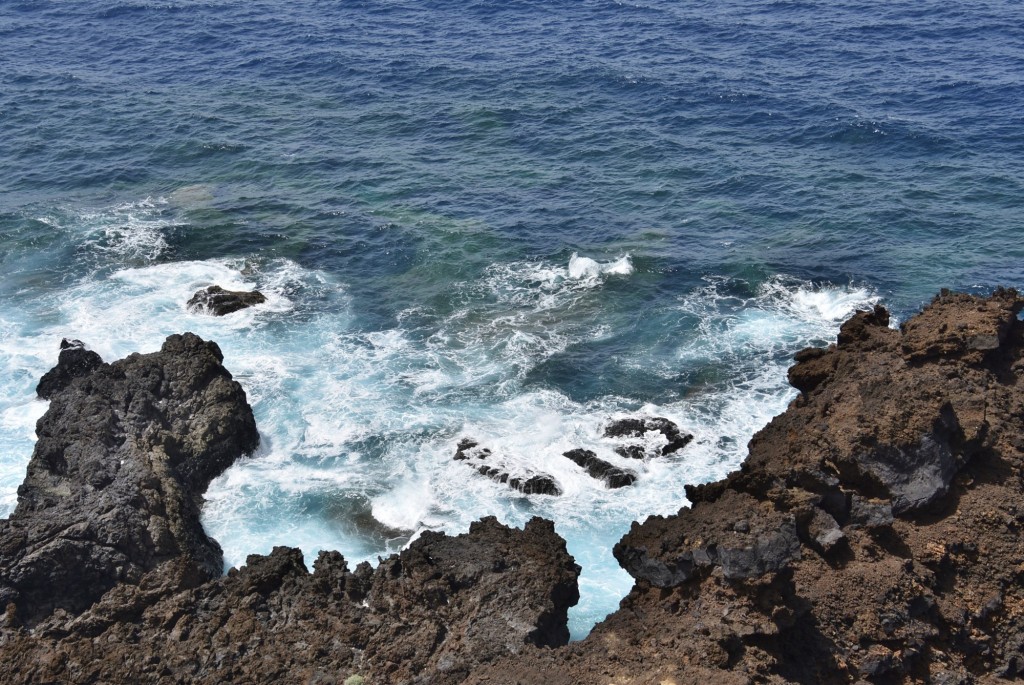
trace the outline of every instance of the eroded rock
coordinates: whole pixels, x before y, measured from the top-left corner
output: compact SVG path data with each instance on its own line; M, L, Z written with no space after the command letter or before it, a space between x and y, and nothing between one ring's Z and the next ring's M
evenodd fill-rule
M49 409L37 424L37 442L12 516L0 524L0 604L14 603L19 621L33 625L56 609L80 613L118 583L137 583L145 573L170 558L184 557L208 579L220 575L223 563L219 544L206 536L199 522L199 498L210 482L241 455L254 449L259 439L245 393L221 364L223 358L217 345L189 334L169 336L159 353L131 356L108 365L80 344L63 344L57 368L47 373L39 391L51 400Z
M693 439L693 435L681 431L675 423L663 417L650 417L640 418L628 417L611 421L605 427L604 436L610 438L640 438L651 432L661 433L668 442L658 450L657 455L663 456L674 453L689 444ZM640 459L647 456L644 446L633 443L617 447L615 451L623 457Z
M981 299L970 295L945 291L936 296L929 307L902 326L901 350L908 361L919 362L940 357L961 358L971 363L979 362L986 353L999 348L1016 322L1016 317L1024 305L1016 290L999 288L990 298Z
M148 572L137 585L121 585L105 595L100 602L70 623L52 619L38 633L8 632L0 645L2 682L164 682L220 683L235 682L341 682L358 673L370 683L457 683L484 664L530 647L553 648L568 642L567 610L578 601L578 568L550 522L535 517L521 530L500 525L493 517L474 523L467 534L452 536L429 532L373 569L365 562L352 571L338 552L321 552L309 572L298 549L276 546L270 555L250 555L243 567L206 582L183 581L178 559ZM59 648L61 659L47 658Z
M488 460L492 453L489 449L481 447L473 438L463 438L458 444L453 459L466 462L480 474L498 482L507 485L514 490L526 494L540 494L554 496L560 495L562 491L555 479L548 474L514 475L502 466L490 463Z
M729 490L717 501L698 503L673 517L651 517L643 524L635 523L613 550L616 558L631 575L659 587L672 587L690 579L699 570L720 567L725 577L730 579L753 578L783 569L789 561L800 558L801 550L794 515L763 509L754 497Z
M217 285L212 285L198 291L187 301L188 310L222 316L266 302L266 298L259 290L247 291L233 291L227 290Z
M587 471L588 475L594 478L605 482L608 487L613 489L627 486L635 482L637 476L634 472L622 469L598 458L594 452L582 449L575 449L567 452L563 455Z
M1016 317L1024 302L1013 290L998 290L989 298L944 293L896 330L883 307L857 313L842 325L835 345L799 352L789 376L801 395L752 438L743 467L719 481L685 488L693 507L635 524L615 548L616 559L638 580L619 608L563 657L532 651L491 664L473 673L466 683L499 683L501 674L528 673L531 682L746 683L1005 683L1024 674L1024 590L1020 560L1024 558L1024 326Z
M67 387L75 378L87 376L94 370L103 365L103 361L98 354L87 349L81 341L64 338L60 345L60 351L57 365L44 375L37 386L36 392L41 399L50 399L53 395Z

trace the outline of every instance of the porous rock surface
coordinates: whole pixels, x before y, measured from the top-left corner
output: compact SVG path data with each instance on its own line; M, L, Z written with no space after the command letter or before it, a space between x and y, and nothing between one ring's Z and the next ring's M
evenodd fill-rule
M168 337L159 353L135 354L109 365L78 342L63 342L58 365L44 376L37 393L50 400L49 409L37 424L37 442L12 516L0 522L0 605L13 607L18 622L30 626L55 610L83 611L118 583L135 583L164 560L181 557L193 564L200 578L220 576L224 565L219 545L204 534L199 523L199 498L209 483L241 454L255 449L259 436L243 390L222 365L218 346L189 334Z
M857 314L843 325L835 345L799 353L789 379L800 392L787 410L754 436L742 467L721 481L686 489L691 506L635 524L613 551L636 581L630 594L585 640L552 649L565 641L565 608L576 599L576 568L550 523L536 519L520 532L486 519L464 536L425 535L399 556L350 572L337 554L322 554L308 574L296 550L280 548L225 577L207 581L181 554L131 583L120 583L85 612L58 611L27 627L21 623L21 606L10 605L0 636L0 682L235 682L340 683L357 674L367 683L616 684L888 683L993 684L1024 679L1024 324L1017 319L1024 302L1015 291L1000 290L986 298L943 292L920 314L894 330L883 307Z
M614 489L631 485L636 481L637 475L632 471L617 467L610 463L598 458L593 451L577 448L564 453L564 456L575 463L583 469L593 478L603 481L609 488Z
M512 474L501 465L491 463L489 459L492 455L491 450L480 446L474 439L466 437L459 441L453 459L457 461L464 461L480 474L495 481L506 485L517 492L528 495L543 495L558 496L562 492L556 480L550 475L543 473L533 473L517 476Z
M694 439L693 435L680 430L677 424L663 417L626 417L611 421L605 427L604 438L641 438L650 433L660 433L667 443L659 447L650 455L644 444L631 440L615 449L620 456L637 459L642 459L648 456L663 456L672 454L687 446Z

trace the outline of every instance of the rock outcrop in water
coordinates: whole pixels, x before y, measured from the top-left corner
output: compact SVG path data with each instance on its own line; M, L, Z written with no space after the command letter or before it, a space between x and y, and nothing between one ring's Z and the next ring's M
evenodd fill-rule
M549 522L535 519L521 532L487 519L457 538L428 533L374 570L365 564L351 572L337 553L323 553L308 573L297 550L278 548L268 557L252 556L246 567L211 581L188 553L171 554L138 577L119 581L91 606L54 609L48 598L11 585L10 565L45 549L58 526L44 527L47 509L21 508L3 530L3 576L10 603L0 629L0 682L231 682L342 683L353 674L370 683L637 683L926 683L957 684L1010 682L1024 677L1024 328L1018 317L1024 298L1002 289L988 298L946 293L896 331L883 308L859 313L843 325L836 346L799 352L789 380L801 391L791 406L751 439L747 461L723 481L686 488L692 507L636 524L615 546L615 555L637 581L629 595L586 639L565 646L565 611L576 599L577 568ZM86 503L96 488L86 455L111 450L102 440L70 450L75 466L53 481L53 467L30 473L23 490L37 490L61 513L64 486ZM115 363L73 378L40 423L40 440L62 415L99 417L87 425L105 435L121 405L84 404L95 373L106 379ZM39 556L35 568L66 569L82 556ZM200 477L180 479L190 494L205 484ZM65 528L68 545L93 539ZM70 391L84 393L77 407L60 400ZM98 559L110 549L98 544ZM17 523L27 515L38 524Z
M492 453L489 449L480 447L476 441L470 438L463 438L458 444L453 458L457 461L464 461L482 475L500 483L505 484L512 489L524 494L537 494L557 496L562 492L554 478L547 474L537 473L530 475L516 476L499 466L491 464L488 460Z
M610 463L598 458L593 451L582 449L574 449L562 454L585 470L591 477L603 481L608 487L613 489L628 486L635 482L637 477L634 472L617 467Z
M266 298L259 290L247 291L230 291L216 285L212 285L196 292L187 302L187 306L190 310L219 316L223 316L252 306L266 302Z
M37 424L38 441L19 492L17 508L8 520L0 521L0 604L14 606L18 620L30 626L57 609L79 613L119 583L138 583L146 573L168 559L187 559L202 580L221 575L223 564L220 546L204 534L199 523L199 499L209 483L241 454L253 450L259 441L255 423L243 391L221 364L222 356L217 345L188 334L168 338L159 353L132 356L109 365L78 343L63 342L58 365L44 376L37 392L50 400L50 408Z
M633 441L614 449L620 456L637 459L642 459L648 456L664 456L674 453L688 445L694 439L692 434L682 432L674 422L662 417L649 417L645 418L623 418L611 421L605 428L604 437L625 439L645 437L649 433L660 433L667 442L649 454L646 445Z

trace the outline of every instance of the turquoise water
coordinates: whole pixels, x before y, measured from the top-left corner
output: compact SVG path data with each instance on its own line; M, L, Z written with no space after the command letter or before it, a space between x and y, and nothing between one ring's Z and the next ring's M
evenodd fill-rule
M338 549L352 562L392 553L425 528L458 533L485 514L519 526L532 515L551 516L584 570L571 628L577 638L614 607L631 584L609 553L632 519L679 508L684 484L718 478L737 466L750 436L793 398L784 372L795 349L832 340L839 323L856 308L882 301L903 319L942 286L977 291L1024 284L1024 10L1019 3L868 3L362 2L266 2L6 2L0 8L0 512L12 510L44 404L33 398L35 381L54 363L60 337L79 337L108 359L157 348L165 335L189 329L217 341L253 404L263 441L260 451L225 474L208 493L205 522L232 566L277 544ZM609 418L638 412L668 416L697 438L673 458L637 465L641 477L631 489L605 490L559 454L583 446L623 465L600 429ZM488 446L512 471L552 473L565 492L560 498L517 495L452 461L454 445L467 434ZM212 282L265 291L268 303L218 320L186 312L184 303L194 290Z

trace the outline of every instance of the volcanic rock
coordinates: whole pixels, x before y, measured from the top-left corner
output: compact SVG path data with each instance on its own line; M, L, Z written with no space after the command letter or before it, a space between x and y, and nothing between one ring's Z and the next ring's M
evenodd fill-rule
M309 574L297 550L283 548L211 581L191 553L174 553L136 579L118 582L87 609L65 600L55 612L46 594L14 586L10 569L25 566L57 536L73 549L97 538L58 518L53 530L43 525L48 511L113 489L128 466L154 450L130 450L122 415L133 401L111 402L87 394L123 362L98 367L55 392L39 440L83 440L81 448L37 448L18 510L0 534L1 579L11 603L0 623L0 682L232 682L341 683L354 676L368 683L531 683L738 684L955 683L959 685L1020 681L1024 676L1024 326L1018 319L1024 301L1014 290L1000 290L986 298L944 292L897 331L883 307L853 315L828 349L801 352L790 374L800 391L788 408L753 437L745 463L721 481L685 488L690 506L634 524L613 551L635 581L632 591L585 639L565 645L565 612L576 600L577 568L550 523L535 519L521 532L485 519L457 538L427 532L398 556L350 572L338 553L322 553ZM37 560L59 597L77 564L94 556L54 553ZM107 468L91 467L88 455L114 450L130 456L105 486ZM476 468L489 462L478 445L464 446L462 460ZM181 478L181 490L192 495L203 479ZM119 542L96 550L96 558L123 552ZM74 430L56 432L49 424L74 419ZM146 496L131 498L132 506L148 507Z
M489 449L480 447L476 441L470 438L463 438L458 444L453 459L459 461L466 461L479 473L524 494L541 494L555 496L561 495L561 490L554 478L546 474L536 474L528 476L514 476L505 469L485 462L492 454Z
M89 375L95 369L103 365L101 357L96 353L86 349L84 343L78 340L71 340L64 338L60 345L60 351L57 365L43 376L37 387L37 394L40 398L48 400L55 394L66 387L76 378Z
M568 642L567 610L578 601L578 568L550 521L534 518L521 530L507 528L491 516L471 525L468 534L451 537L427 530L402 553L381 561L376 571L364 562L352 572L338 552L321 552L310 574L298 549L277 546L269 556L250 555L245 566L223 576L220 546L204 534L198 515L202 492L236 457L256 447L259 438L243 391L223 367L218 346L187 333L169 337L160 352L74 370L71 380L52 390L50 408L38 424L39 438L14 515L0 523L0 594L7 608L0 622L0 683L191 682L325 682L458 683L477 666L528 647L556 647Z
M608 487L614 489L630 485L635 481L637 476L634 472L619 468L598 458L594 452L582 449L574 449L562 454L587 471L588 475L596 479L604 481Z
M137 583L145 573L170 558L184 557L207 579L220 575L223 565L220 545L205 535L199 522L199 498L210 482L242 454L255 449L259 438L245 393L221 364L223 357L217 345L189 334L169 336L159 353L135 355L109 365L79 344L63 342L57 366L41 381L39 393L51 400L49 409L37 424L37 441L23 484L19 487L17 508L9 519L0 521L0 605L14 604L18 620L31 625L58 609L80 613L118 583Z
M709 571L718 566L726 578L736 579L757 577L784 568L789 561L800 557L801 551L794 515L786 513L761 510L756 499L744 493L726 491L720 499L681 511L674 517L649 517L643 525L634 522L630 530L614 548L614 553L621 566L636 578L644 580L658 587L672 587L690 579L700 570ZM685 530L685 537L679 537L679 530Z
M0 680L5 683L38 682L337 683L358 675L370 683L457 683L483 664L530 647L554 648L568 642L567 610L578 601L577 579L579 571L550 521L534 518L521 530L505 527L491 517L472 524L469 533L452 537L428 531L399 554L382 561L375 571L365 562L352 571L338 552L321 552L309 572L298 549L276 546L269 556L250 555L244 567L204 583L190 580L180 558L148 572L137 585L119 585L73 621L52 619L33 633L9 630L0 634Z
M454 459L460 461L467 460L471 458L475 458L486 459L491 453L490 449L480 448L478 443L474 440L470 438L464 438L458 443Z
M629 417L611 421L605 428L603 436L611 438L639 438L650 432L659 432L666 438L667 444L662 447L658 454L664 456L675 452L689 444L694 439L692 434L682 432L674 422L662 417L635 418ZM646 456L646 451L641 445L629 444L616 448L616 452L624 457L641 459Z
M188 310L222 316L259 304L266 302L266 297L257 290L251 291L230 291L216 285L212 285L196 292L187 302Z

